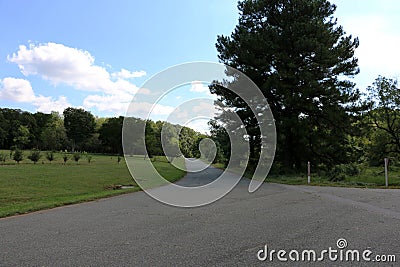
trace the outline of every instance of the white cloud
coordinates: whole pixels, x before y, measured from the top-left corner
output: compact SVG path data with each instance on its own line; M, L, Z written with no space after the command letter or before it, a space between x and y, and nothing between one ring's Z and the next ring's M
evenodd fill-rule
M145 102L136 102L131 105L132 97L128 94L120 94L118 95L90 95L84 99L83 106L86 108L95 108L100 111L110 111L116 114L120 115L124 115L128 112L129 116L142 117L146 117L151 109L151 115L167 115L171 113L174 109L173 107L157 104L153 106L153 104Z
M189 119L190 119L190 113L189 111L184 109L185 108L177 107L174 111L174 113L170 115L172 119L176 119L178 121L175 123L181 123Z
M19 51L8 57L8 61L18 64L21 71L25 76L32 75L38 75L44 79L48 80L56 85L62 83L69 85L77 89L88 91L95 91L112 94L122 91L134 93L138 90L137 86L123 79L122 76L141 76L145 72L130 72L127 70L122 69L116 82L111 80L111 76L105 68L94 64L95 59L89 52L65 46L62 44L48 43L36 46L31 44L28 49L24 44L19 47Z
M152 114L157 115L167 115L171 113L175 108L171 106L167 106L159 104L155 104L153 107ZM141 104L148 104L146 103L138 103Z
M146 72L144 71L136 71L132 72L128 70L124 69L120 69L122 70L119 72L112 73L112 77L114 78L125 79L137 78L142 77L146 75Z
M184 126L186 126L195 130L202 133L209 134L210 131L208 123L208 120L206 119L200 118L202 119L196 119L189 122Z
M31 104L36 107L38 111L46 113L50 113L52 111L56 111L61 112L67 107L71 106L67 100L65 96L59 96L57 100L55 100L51 97L47 97L40 95L36 96L29 81L23 79L8 77L1 80L0 95L0 100L7 100L22 103L27 103Z
M94 58L89 52L65 46L63 44L51 43L36 45L31 44L28 48L21 44L18 52L8 57L8 61L18 64L21 71L25 76L32 75L38 75L45 79L50 81L55 84L64 83L79 89L93 91L101 91L110 86L110 76L106 69L102 67L94 65Z
M201 81L192 81L190 90L191 92L202 93L210 94L210 92L208 86L204 85Z
M209 102L200 102L200 103L196 105L191 109L197 114L201 114L204 116L208 116L213 117L216 115L217 111L216 106L213 104Z
M146 117L150 114L148 113L151 112L151 116L166 116L170 114L174 111L175 108L171 106L168 106L160 104L154 104L146 102L136 102L129 106L129 113L130 115L134 115L136 117Z
M199 99L193 99L183 103L174 109L176 110L169 114L167 121L174 124L187 125L192 128L201 132L208 132L208 127L207 122L215 117L219 111L213 103L213 99L206 99L203 98Z
M83 107L88 109L95 108L99 111L104 112L112 112L116 114L121 115L126 111L132 98L130 94L124 93L126 94L102 95L90 95L85 98L83 102Z
M96 65L94 57L87 51L76 49L61 44L51 43L36 45L31 44L28 48L22 44L17 52L8 57L8 61L18 64L21 71L25 76L33 75L37 75L49 81L55 85L62 83L71 86L75 89L92 92L99 92L102 94L94 95L90 95L85 98L83 104L83 108L96 108L100 111L113 112L120 114L125 113L129 102L137 92L141 94L151 94L148 89L139 89L136 85L126 80L127 79L145 76L147 74L143 71L130 71L122 68L120 72L110 74L104 67ZM60 98L52 102L54 106L63 106L67 100Z
M56 112L62 113L67 107L71 107L71 104L70 104L65 96L60 96L55 100L51 97L46 97L39 95L41 96L36 97L34 102L33 105L37 107L37 111L45 113L49 113L53 111L58 111Z
M17 102L29 102L27 103L34 101L35 97L35 95L31 86L30 82L24 79L20 79L9 77L5 78L1 81L0 99L2 99Z

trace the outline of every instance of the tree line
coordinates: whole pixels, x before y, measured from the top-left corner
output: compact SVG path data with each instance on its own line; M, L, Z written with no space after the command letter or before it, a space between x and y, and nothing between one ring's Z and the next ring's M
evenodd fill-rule
M83 151L93 153L106 153L122 155L123 151L122 142L122 129L124 121L124 117L99 118L92 115L90 112L83 109L69 107L61 114L54 112L47 114L40 112L32 113L18 109L0 108L0 149L7 149L11 150L20 149L28 149L54 151ZM165 155L161 143L161 132L163 127L167 137L169 132L171 137L165 143L166 145L173 144L177 144L180 149L180 153L187 157L199 157L198 143L206 136L189 128L160 121L145 120L138 118L129 118L129 122L133 129L140 129L144 126L146 130L145 134L146 146L149 156ZM143 134L134 132L129 137L129 142L134 143L139 142ZM132 154L143 154L146 152L138 148L141 146L132 146L132 151L126 151Z

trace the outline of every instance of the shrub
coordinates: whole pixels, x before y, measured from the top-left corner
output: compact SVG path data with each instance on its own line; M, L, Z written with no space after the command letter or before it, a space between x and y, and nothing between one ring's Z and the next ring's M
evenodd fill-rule
M281 163L277 161L275 161L272 166L270 172L271 175L284 175L285 173L285 169L282 163ZM225 167L226 167L229 161L226 161Z
M89 164L91 163L92 157L91 155L86 155L86 158Z
M345 180L346 176L345 171L343 165L336 165L328 172L327 176L329 180L334 182L341 181Z
M66 153L64 153L63 156L64 165L65 165L69 158L68 154Z
M19 165L19 162L23 160L23 151L19 149L15 149L15 150L13 154L13 160L17 162Z
M353 163L349 163L351 164L345 164L344 167L344 171L346 175L351 176L356 176L360 174L361 172L360 168L355 164Z
M81 157L81 153L77 152L76 151L73 155L73 157L74 161L78 164L79 161Z
M35 165L39 160L41 157L40 151L35 149L34 150L33 149L28 157L28 159L29 159L34 162Z
M50 151L46 153L46 158L50 163L55 159L54 152L52 151Z
M327 178L331 181L341 181L345 180L346 176L356 176L360 174L361 173L361 169L355 164L353 163L349 163L351 164L343 164L334 166L334 167L327 172Z

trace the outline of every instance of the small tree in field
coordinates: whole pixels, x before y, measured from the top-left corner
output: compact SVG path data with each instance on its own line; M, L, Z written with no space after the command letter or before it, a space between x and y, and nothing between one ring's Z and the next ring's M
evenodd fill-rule
M50 151L46 153L46 158L50 163L51 165L51 162L55 159L54 152L52 151Z
M79 152L75 152L73 155L74 160L76 163L77 165L81 157L81 154Z
M19 149L16 149L13 154L13 160L17 162L19 165L19 162L23 160L23 151Z
M68 154L64 153L63 155L63 159L64 165L66 165L66 161L67 162L69 158Z
M90 155L86 155L86 158L89 164L90 164L92 160L92 156Z
M34 151L33 149L28 157L28 159L29 159L34 162L35 165L38 162L41 157L40 151L35 149Z

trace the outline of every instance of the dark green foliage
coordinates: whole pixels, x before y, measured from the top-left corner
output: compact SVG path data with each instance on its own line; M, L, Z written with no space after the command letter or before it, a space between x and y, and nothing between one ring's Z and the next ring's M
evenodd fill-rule
M50 163L54 160L55 160L54 152L52 151L48 151L46 154L46 158Z
M179 147L184 157L188 158L199 157L199 142L208 136L201 134L187 127L182 127L179 133Z
M17 162L19 165L19 162L23 160L23 151L17 148L13 153L13 160Z
M65 153L63 154L63 158L64 166L66 163L69 159L69 157L67 153Z
M344 181L346 177L344 170L342 166L343 165L336 165L328 172L327 176L329 180L335 182L340 181Z
M94 118L91 113L82 109L70 108L65 109L62 116L55 112L50 114L46 114L39 112L33 114L19 110L11 109L4 109L0 108L0 149L29 149L36 148L41 150L54 151L61 150L63 151L72 150L73 153L77 147L81 151L87 151L93 153L109 153L123 155L122 142L122 128L125 120L125 125L128 129L125 138L133 144L124 153L135 155L145 154L143 147L144 140L141 132L144 126L146 128L145 139L146 147L149 157L164 155L161 144L161 130L164 125L173 130L175 134L173 142L179 143L179 147L187 157L198 156L198 141L205 137L205 136L189 128L160 121L155 122L138 118L126 118L122 117L108 118ZM12 150L9 157L12 158Z
M88 112L81 109L67 108L64 112L64 118L57 113L46 114L38 112L33 114L19 110L7 109L0 109L0 149L9 149L22 148L29 149L36 148L49 151L64 150L66 151L72 149L73 153L78 146L80 151L87 151L93 153L109 153L122 155L122 129L124 122L124 117L106 118L95 118ZM141 132L144 126L146 128L145 139L146 147L149 157L164 155L161 144L161 131L164 124L168 128L172 129L174 133L174 138L173 142L179 143L179 148L183 151L185 156L189 157L198 156L198 141L205 137L205 136L189 128L160 121L154 122L150 120L145 120L137 118L127 118L125 121L128 130L125 138L131 141L132 145L124 152L131 155L138 154L136 155L144 154L142 133ZM12 150L9 157L12 158Z
M39 150L34 149L34 151L33 149L28 157L28 159L29 159L34 162L35 165L39 160L41 158L41 154Z
M346 176L355 176L360 175L361 170L360 169L357 165L353 164L342 164L340 165L336 165L328 171L327 176L327 178L331 181L335 182L340 181L344 181L346 178Z
M90 164L92 160L92 156L88 154L87 156L86 154L86 158L89 164Z
M80 146L94 134L95 128L95 119L93 115L89 112L82 109L72 108L68 108L63 111L64 121L64 128L65 126L67 136L72 140L72 150L74 151L76 146Z
M36 139L35 133L38 128L34 115L28 112L23 111L16 109L0 108L0 147L8 149L12 147L18 146L20 148L33 147Z
M37 112L33 114L33 118L35 122L36 126L31 130L32 136L31 135L32 142L31 142L34 147L43 147L43 141L47 141L43 139L42 133L47 126L53 122L54 117L55 113L51 114L46 114L41 112ZM56 149L54 148L53 148L51 149Z
M355 176L360 175L361 171L360 167L353 163L348 163L350 164L345 164L344 167L345 174L349 176Z
M230 157L231 151L231 145L229 136L225 129L219 125L217 121L213 120L212 119L209 123L210 128L211 132L211 137L214 141L216 143L217 149L216 161L220 163L222 163L226 166Z
M7 129L9 128L8 123L8 119L7 121L3 114L1 108L0 110L0 147L4 147L4 146L7 141L7 136L8 134Z
M147 121L142 123L146 123L145 128L145 143L148 156L151 158L156 155L163 155L162 147L161 142L161 131L162 127L164 124L159 123L157 124L150 120Z
M64 128L64 123L61 117L58 113L52 113L51 118L48 123L44 125L40 132L40 140L39 144L43 149L52 151L59 150L68 146L68 139L66 133L65 126Z
M123 122L124 118L120 116L121 117L115 118L111 118L107 119L105 123L103 123L99 130L99 140L101 141L101 145L104 146L104 151L106 151L110 153L116 153L121 154L122 152L122 132Z
M368 94L368 98L371 104L372 108L365 117L365 120L369 127L368 132L371 143L369 144L368 149L369 158L371 165L375 165L380 164L385 157L397 157L400 153L400 89L397 80L390 79L380 76L379 76L372 85L367 88Z
M15 133L15 137L13 139L15 146L22 149L23 148L29 143L30 139L30 132L28 127L23 125L20 125L16 131Z
M214 158L213 163L221 163L225 165L223 166L227 166L228 161L226 157L224 155L224 151L222 147L219 143L216 143L217 152L216 155L215 160Z
M80 152L76 152L73 154L73 158L76 163L77 165L81 157L81 153Z
M259 87L267 99L276 120L278 139L276 160L283 163L286 169L302 169L308 160L318 164L323 163L329 166L339 163L348 162L349 149L345 141L348 134L354 134L355 130L352 126L353 117L358 111L366 109L364 105L359 105L360 94L351 81L346 79L359 73L358 61L354 56L354 51L359 46L358 39L346 34L341 26L337 25L334 16L336 6L324 0L290 0L262 1L243 1L239 3L240 16L239 23L230 37L219 36L216 44L220 61L241 71L251 78ZM214 84L211 88L211 92L216 93L227 106L235 108L235 112L243 119L250 136L251 160L257 160L260 146L260 135L255 117L246 104L230 92Z

